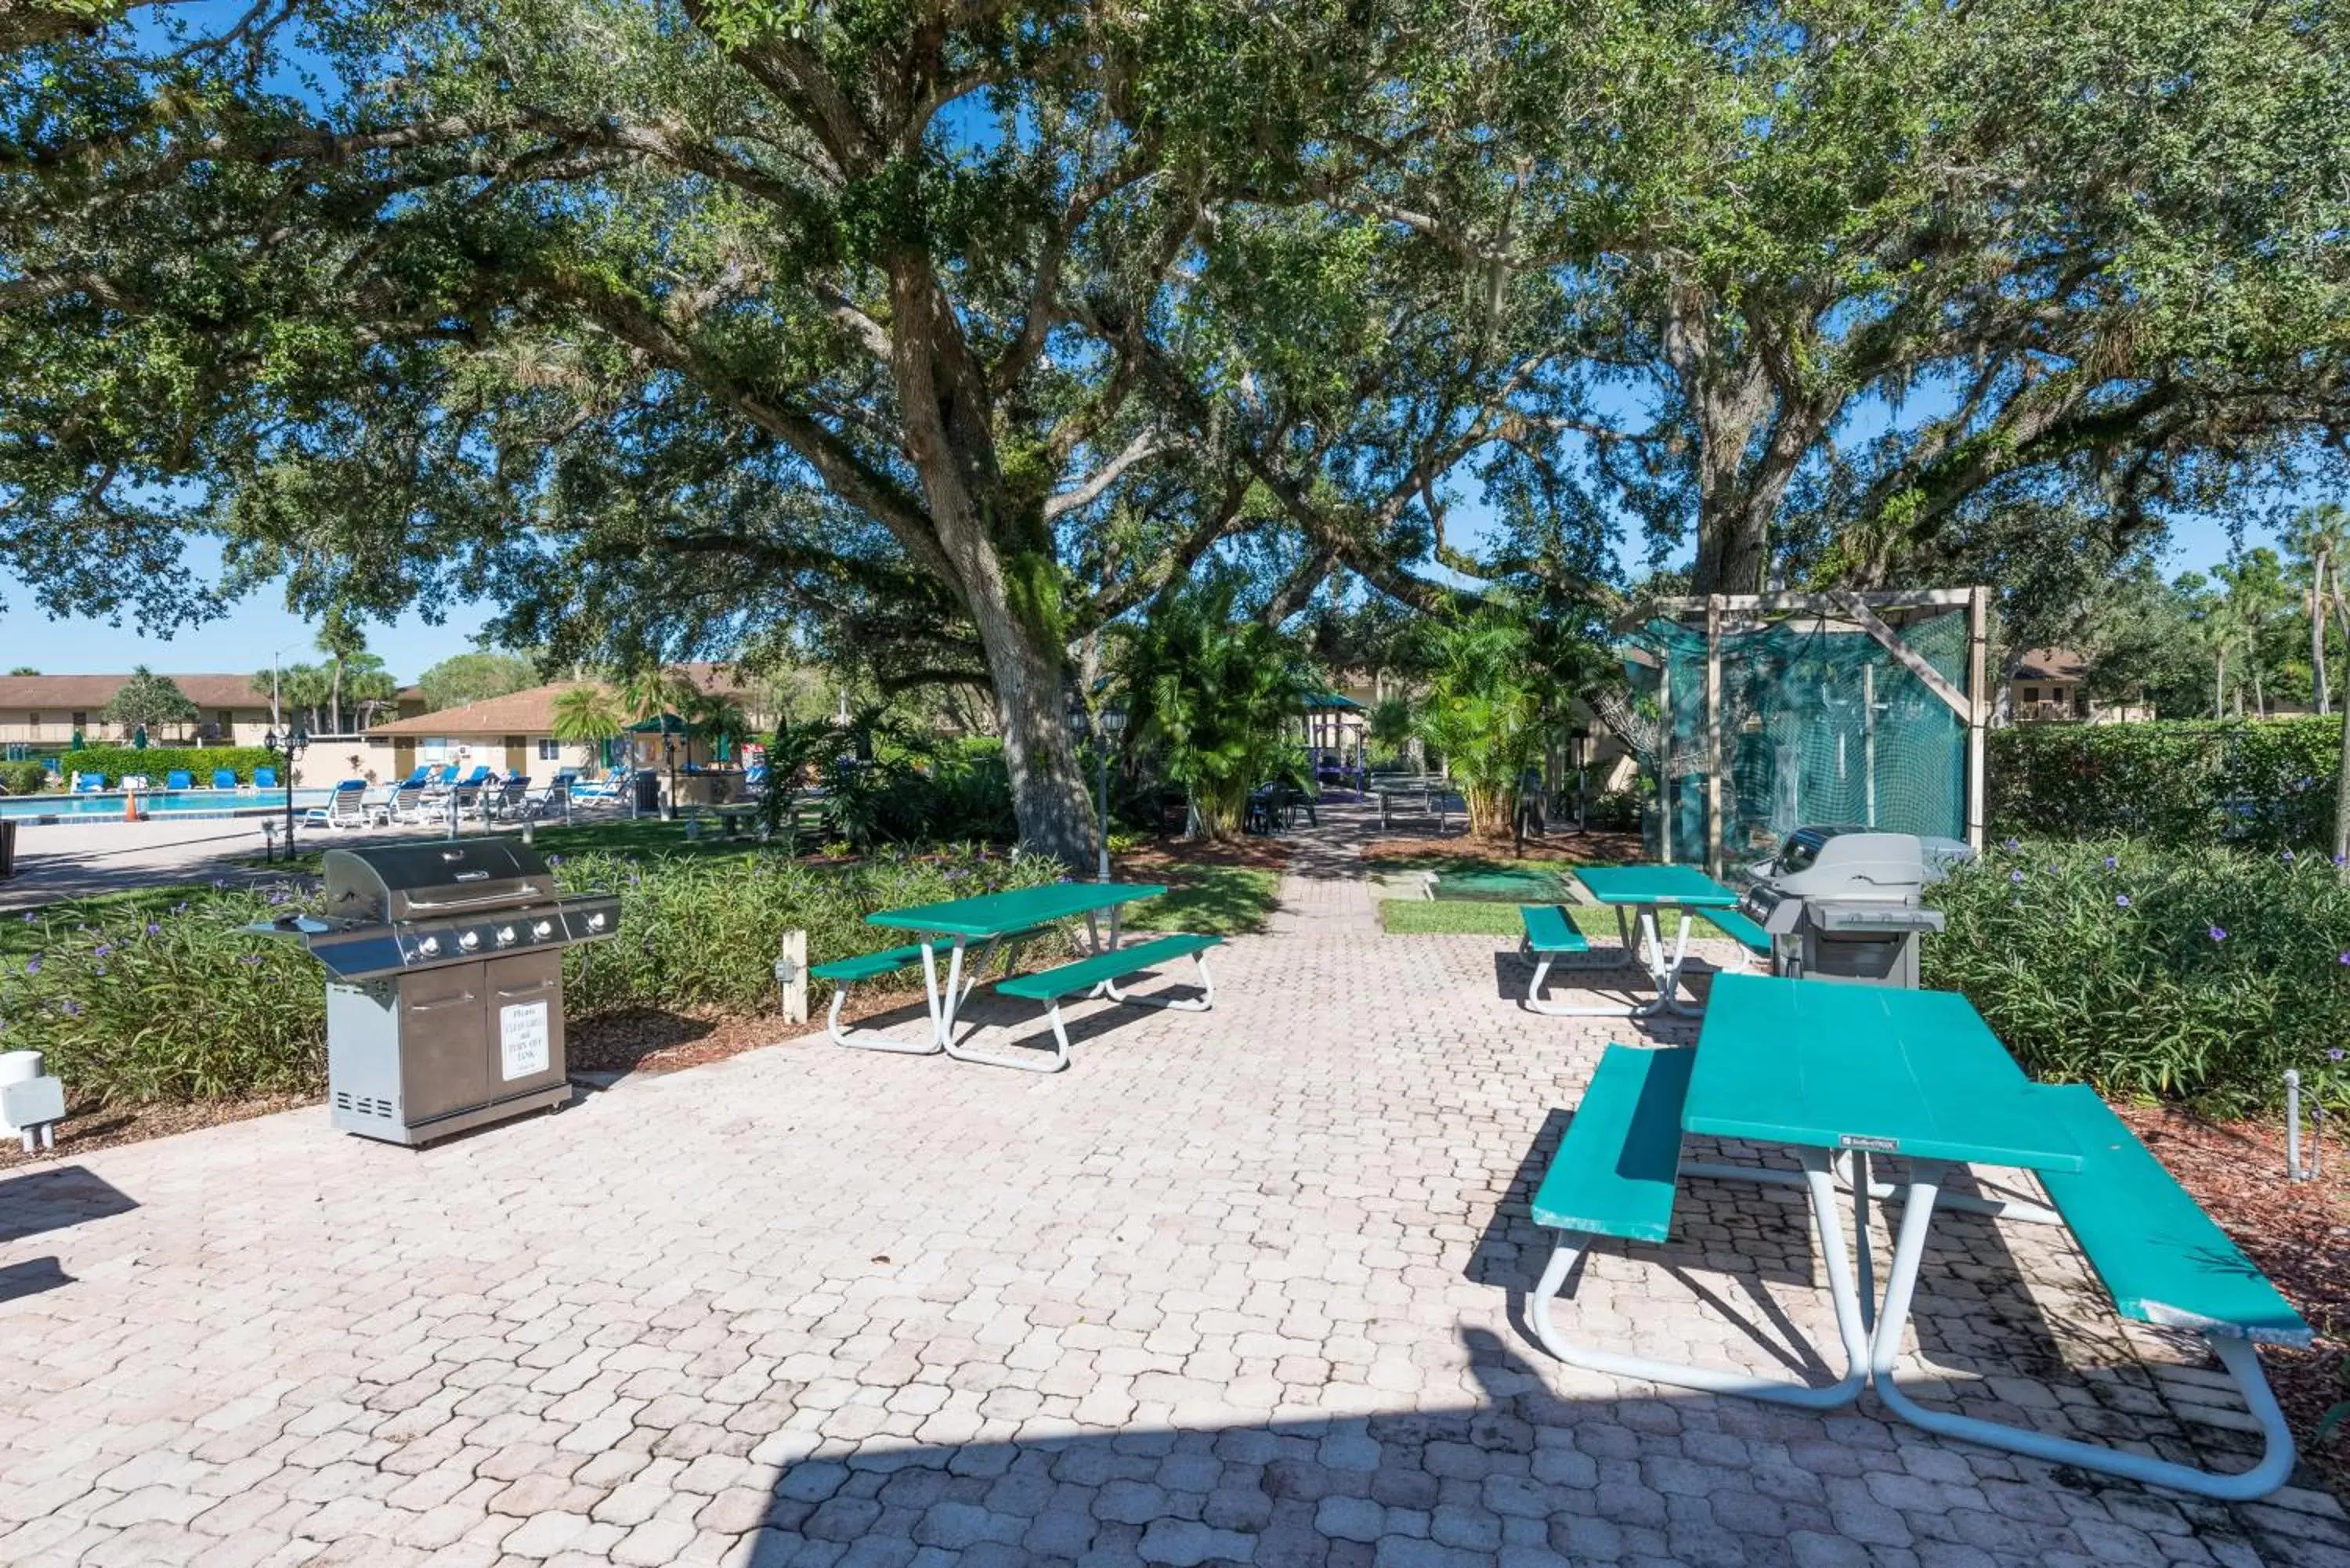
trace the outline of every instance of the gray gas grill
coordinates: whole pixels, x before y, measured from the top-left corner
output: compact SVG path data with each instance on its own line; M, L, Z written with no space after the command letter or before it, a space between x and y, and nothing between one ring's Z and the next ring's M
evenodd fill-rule
M1791 834L1773 860L1750 869L1754 879L1742 898L1742 909L1772 936L1772 972L1784 977L1822 979L1915 989L1918 986L1918 946L1921 934L1944 929L1944 915L1922 904L1922 887L1941 875L1918 836L1835 826L1813 826Z
M328 970L328 1095L333 1127L402 1145L419 1144L568 1100L560 972L563 948L615 934L620 917L616 896L560 897L546 865L534 851L511 839L489 838L327 850L322 857L325 918L289 918L255 929L300 940Z

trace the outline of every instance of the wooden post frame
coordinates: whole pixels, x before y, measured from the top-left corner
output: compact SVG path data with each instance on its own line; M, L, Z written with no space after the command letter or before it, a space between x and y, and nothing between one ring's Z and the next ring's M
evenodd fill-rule
M1688 624L1702 616L1706 637L1705 703L1708 815L1704 861L1710 875L1721 876L1726 863L1727 837L1722 776L1725 760L1721 643L1726 618L1784 618L1807 614L1847 619L1878 643L1967 728L1963 815L1965 840L1980 853L1987 836L1986 734L1995 706L1986 682L1991 588L1980 587L1925 590L1852 590L1665 597L1641 607L1640 619L1657 614ZM1885 611L1962 610L1968 616L1968 643L1962 689L1908 644L1885 617ZM1671 779L1669 660L1664 662L1659 694L1666 739L1659 763L1667 821L1661 854L1671 860L1669 808L1675 798ZM1873 710L1866 722L1870 751L1874 751Z
M1718 878L1723 874L1726 837L1723 812L1722 770L1724 753L1721 729L1721 623L1723 596L1709 596L1706 611L1705 717L1708 763L1707 795L1706 870L1709 876Z

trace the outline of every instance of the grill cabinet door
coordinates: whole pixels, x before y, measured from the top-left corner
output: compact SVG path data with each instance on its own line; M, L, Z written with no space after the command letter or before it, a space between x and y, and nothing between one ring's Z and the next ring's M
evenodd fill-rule
M500 1097L563 1082L567 1072L561 1002L561 954L556 950L522 952L487 961L484 967L487 981L484 1059L491 1097Z
M494 1094L485 1033L484 965L463 963L405 975L400 981L400 1045L403 1121L411 1127L485 1103Z

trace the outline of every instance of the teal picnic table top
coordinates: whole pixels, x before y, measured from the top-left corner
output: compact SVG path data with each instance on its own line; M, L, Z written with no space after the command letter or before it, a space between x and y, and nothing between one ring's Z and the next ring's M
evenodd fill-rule
M1084 882L1069 882L1007 891L870 914L867 922L881 927L967 937L993 937L1107 909L1122 904L1157 897L1168 891L1164 885Z
M1673 905L1695 908L1732 908L1740 901L1737 893L1692 867L1658 864L1611 867L1577 867L1574 873L1598 902L1610 905Z
M1685 1132L1741 1139L2064 1172L2082 1169L2084 1152L2045 1093L2031 1083L1964 996L1955 993L1723 973L1713 980L1682 1117Z

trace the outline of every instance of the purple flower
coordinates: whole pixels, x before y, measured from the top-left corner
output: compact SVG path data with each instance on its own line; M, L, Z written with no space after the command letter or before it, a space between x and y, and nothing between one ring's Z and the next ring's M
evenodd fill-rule
M247 953L239 956L238 961L241 964L251 966L257 966L263 961L262 957L257 954Z
M224 888L227 885L226 878L217 877L213 879L212 886L217 888Z
M101 942L93 950L93 958L101 960L111 954L114 950L110 944Z
M2216 924L2208 929L2208 937L2215 943L2224 942L2228 935L2227 930Z
M146 925L145 931L148 936L152 937L160 935L161 928L160 923L151 922Z
M2127 895L2117 895L2115 900L2116 907L2119 909L2126 909L2130 907L2131 901Z
M2117 868L2117 857L2108 856L2104 858L2104 865L2106 869L2113 870Z
M268 898L268 902L273 906L282 905L289 900L290 895L283 889L272 891Z
M548 865L552 867L559 867L563 863L563 857L559 855L549 855L548 859Z
M2022 884L2025 879L2025 874L2020 869L2011 871L2010 879L2012 884Z
M2338 1062L2343 1061L2345 1056L2345 1052L2343 1048L2338 1047L2328 1050L2327 1056L2330 1061Z
M42 958L36 955L26 961L26 971L28 976L40 974L42 968ZM2345 954L2345 962L2350 962L2350 954Z
M2339 868L2350 865L2350 855L2337 854L2333 857L2333 864Z
M2020 848L2020 842L2016 837L2011 836L2004 841L2004 846L2008 851L2012 852Z
M2337 962L2344 966L2350 966L2350 950L2345 950L2339 955Z
M63 1002L63 1010L68 1017L78 1017L83 1010L78 1002L68 999Z
M2283 864L2290 865L2294 863L2295 858L2294 852L2287 848L2282 855L2282 860Z

